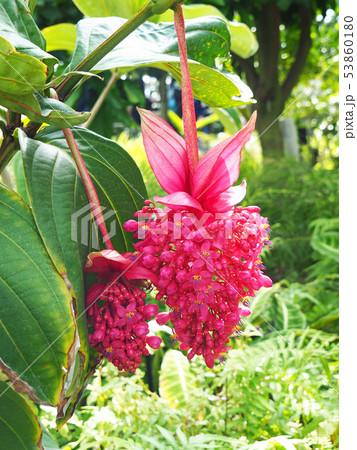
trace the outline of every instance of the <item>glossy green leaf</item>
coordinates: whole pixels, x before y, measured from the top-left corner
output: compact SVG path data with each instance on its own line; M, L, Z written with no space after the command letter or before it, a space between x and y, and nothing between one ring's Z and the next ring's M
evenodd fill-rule
M103 0L99 3L94 3L90 0L72 0L78 8L85 16L92 17L105 17L114 16L126 18L130 18L134 15L145 5L150 2L147 0ZM149 21L154 21L156 22L160 20L160 15L158 15L174 4L175 0L154 0L157 10L154 11L156 15L150 17Z
M216 16L224 19L227 23L231 37L231 50L235 53L243 58L247 58L253 55L258 50L258 43L254 35L246 24L230 21L215 7L211 5L198 4L196 5L184 5L182 7L185 20L210 16ZM169 10L164 13L158 19L162 22L173 21L173 12Z
M66 127L85 122L90 115L90 113L84 112L77 112L64 103L54 99L44 97L39 94L35 94L19 95L13 96L4 92L0 91L0 103L14 112L24 114L31 120L42 123L42 122L60 127Z
M83 311L84 299L83 269L88 251L88 245L81 244L72 238L72 215L88 206L88 200L82 183L72 160L68 154L56 147L28 137L20 129L19 136L20 147L23 155L24 169L30 204L37 226L47 250L56 268L63 278L69 280ZM87 228L82 232L88 232ZM82 322L86 320L83 316Z
M48 255L36 227L30 208L11 190L1 186L0 191L0 246L2 253L6 258L1 258L0 269L0 335L1 369L12 381L20 377L17 388L29 394L31 399L55 405L61 404L65 395L64 384L66 380L66 374L71 372L75 355L76 330L72 307L72 298L64 281L58 273Z
M226 24L221 18L211 18L195 19L187 22L187 41L190 73L195 97L203 101L210 106L219 106L228 107L251 103L252 92L240 79L237 75L229 73L222 73L216 68L217 58L222 62L229 57L230 39ZM179 60L176 36L173 23L159 24L147 23L142 25L100 61L92 70L98 72L119 67L121 72L125 73L137 67L152 66L170 72L175 79L180 82ZM116 17L85 19L79 22L77 28L77 41L72 61L66 70L71 71L99 45L122 25L126 20Z
M233 22L229 22L228 26L231 34L231 50L239 56L243 58L249 58L257 52L259 46L257 40L254 35L250 29L246 24Z
M42 30L42 33L46 40L47 44L47 51L66 50L72 53L74 51L76 39L76 25L69 23L61 23L63 24L58 24L47 27Z
M254 35L247 25L241 23L229 21L217 8L211 5L199 4L193 5L183 5L182 7L185 20L194 19L210 16L214 16L222 18L227 23L231 37L231 50L235 53L243 58L247 58L254 54L258 48L258 43ZM77 7L88 17L106 17L113 16L129 18L135 14L146 2L145 0L121 0L120 2L116 0L102 0L99 4L89 0L73 0ZM170 9L158 16L153 16L149 21L156 22L173 22L173 13Z
M0 68L0 91L3 91L9 94L20 94L22 95L35 92L43 89L46 83L47 73L48 67L37 59L33 57L16 51L16 50L7 40L0 36L0 57L1 61Z
M161 365L161 372L159 380L159 388L160 396L166 399L171 407L181 407L185 406L189 403L190 395L190 391L196 388L196 378L190 370L190 366L188 360L180 351L174 350L170 350L166 352Z
M95 70L103 70L114 68L113 64L120 63L119 67L124 67L136 64L144 64L163 61L178 61L178 47L175 29L172 23L155 24L151 23L145 23L139 27L95 66ZM228 29L224 21L219 18L204 18L200 20L189 20L186 25L186 38L189 58L210 66L215 66L215 57L225 58L229 57L230 38ZM77 38L76 49L68 69L72 70L101 43L124 24L127 20L117 17L109 17L105 18L90 18L79 21L77 27ZM132 55L134 48L136 53Z
M80 211L88 208L88 200L83 186L72 159L62 150L50 145L26 137L25 133L19 131L19 140L23 158L25 176L29 198L36 224L48 253L58 271L68 286L73 287L72 297L76 304L77 315L76 319L80 342L78 366L76 376L79 380L88 365L89 349L85 310L83 269L88 252L88 246L73 239L73 230L72 219ZM89 236L88 222L80 231ZM79 381L74 391L81 387Z
M131 156L115 142L83 128L73 128L73 133L85 164L96 188L101 203L109 234L113 234L111 239L116 250L121 252L132 251L132 233L124 232L123 227L124 222L132 218L135 212L141 208L147 196L146 189L139 170ZM43 130L37 135L37 139L67 151L68 147L62 132L51 128Z
M49 76L53 73L54 64L58 63L57 59L45 51L46 42L39 29L33 19L27 4L24 0L0 0L0 35L9 41L15 47L17 51L34 57L44 62L49 68Z
M13 390L10 385L0 381L0 426L1 448L5 449L28 450L37 450L41 448L42 436L42 430L39 422L36 416L24 397Z

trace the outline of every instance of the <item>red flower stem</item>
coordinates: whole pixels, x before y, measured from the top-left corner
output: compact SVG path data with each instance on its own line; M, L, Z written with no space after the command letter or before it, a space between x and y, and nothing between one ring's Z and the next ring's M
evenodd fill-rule
M84 163L71 129L69 128L61 128L64 135L83 183L87 196L89 200L92 212L103 237L104 245L105 243L107 249L113 250L114 248L109 237L104 219L100 202L96 191L92 181ZM53 88L50 91L52 98L58 99L57 93Z
M70 128L62 128L62 131L66 139L69 148L71 152L82 181L89 200L92 212L103 237L103 241L107 248L113 250L114 248L109 237L103 215L99 199L92 181L81 156L77 145L72 132Z
M184 132L185 134L186 149L188 156L190 175L191 181L199 159L198 152L196 121L192 88L187 59L187 48L186 44L184 19L181 5L176 3L174 10L174 22L178 40L180 59L181 80L182 96L182 108Z

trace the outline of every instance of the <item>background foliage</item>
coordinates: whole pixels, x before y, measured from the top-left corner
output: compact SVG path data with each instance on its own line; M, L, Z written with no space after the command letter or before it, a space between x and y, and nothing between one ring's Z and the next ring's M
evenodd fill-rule
M291 449L321 449L338 448L338 274L338 198L337 149L336 66L329 67L336 57L337 14L326 21L315 14L312 24L313 45L299 83L290 95L296 106L287 113L308 133L299 162L284 158L262 164L261 148L255 143L243 156L240 180L247 179L248 189L244 204L258 204L272 224L273 249L263 254L267 273L275 281L272 289L263 289L252 303L253 313L245 322L241 336L231 340L232 349L226 362L209 370L198 357L189 363L171 342L169 328L162 327L163 346L154 354L147 357L135 375L118 374L112 366L105 364L99 367L87 388L73 417L57 432L55 409L28 400L9 389L0 401L23 402L23 414L17 418L27 431L29 440L36 440L41 433L41 423L51 432L43 431L44 448L81 449L165 449L188 448ZM156 68L143 67L118 78L89 130L77 130L83 154L93 177L107 181L98 194L108 208L122 203L125 189L108 169L112 164L120 174L124 165L136 180L139 176L139 196L146 197L145 189L132 159L138 164L149 198L162 193L147 162L133 109L134 105L149 106L163 113L164 89L172 80ZM49 190L44 188L40 197L35 197L32 191L39 184L25 186L21 158L16 157L12 163L10 178L18 193L33 209L34 219L27 205L21 206L32 236L30 245L36 244L57 283L64 284L54 267L68 264L63 255L63 242L60 231L55 249L46 243L44 220ZM50 156L62 158L67 164L67 172L53 171L54 179L75 174L73 164L65 151L66 145L54 129L42 130L36 142L23 138L24 169L38 180L38 171L44 161L51 166ZM204 117L199 137L202 151L236 129L248 114L245 110L212 110ZM83 16L70 0L38 0L35 16L40 29L63 22L75 22ZM287 13L296 2L277 2L285 22L280 30L279 76L284 77L292 63L299 31ZM113 72L109 70L101 73L105 82L92 78L79 88L68 102L69 106L82 111L90 110ZM231 20L241 12L240 18L248 23L255 18L247 2L212 0L213 4ZM52 52L59 60L59 73L67 66L71 57L66 45L73 49L73 27L68 39ZM118 217L119 224L132 214L140 200L134 196L133 202L120 209L127 217ZM314 12L323 12L335 2L302 2L317 7ZM86 140L93 141L102 159L87 147ZM180 118L170 115L172 122L181 133ZM79 189L71 194L80 203L84 192ZM7 378L3 373L0 383L0 392L4 391ZM55 214L63 215L66 205L56 202L61 207ZM97 140L96 132L114 140ZM117 244L118 249L126 249L121 237ZM45 251L37 230L41 231L46 247ZM315 78L325 69L327 74L319 80ZM87 247L79 256L84 260ZM41 178L41 186L46 186L46 179ZM65 312L71 320L69 307Z

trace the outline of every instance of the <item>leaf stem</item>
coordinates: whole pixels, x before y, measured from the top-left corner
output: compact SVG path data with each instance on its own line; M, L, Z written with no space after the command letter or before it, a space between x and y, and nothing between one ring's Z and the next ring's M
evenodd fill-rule
M117 71L115 70L112 74L112 75L110 79L98 98L93 107L91 111L91 115L85 123L81 125L84 128L89 128L94 119L101 107L104 101L115 82L117 81L118 75Z
M192 179L193 175L199 159L198 154L198 145L197 138L196 119L194 107L194 102L191 82L187 60L187 48L186 44L184 19L181 5L176 3L174 10L174 23L178 39L180 59L181 80L182 98L182 108L183 122L186 146L186 150L188 155L189 168L190 172L190 179Z
M92 212L103 237L103 241L107 248L112 250L114 249L109 236L104 219L100 202L96 191L90 176L87 170L79 150L71 129L69 128L61 128L72 155L86 192ZM50 89L50 97L58 100L57 92L54 89Z

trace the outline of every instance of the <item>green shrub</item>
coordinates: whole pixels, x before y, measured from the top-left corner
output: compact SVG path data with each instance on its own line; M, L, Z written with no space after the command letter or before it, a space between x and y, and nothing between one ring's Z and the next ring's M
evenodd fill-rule
M267 274L277 281L287 278L290 282L297 281L304 281L309 274L306 269L316 261L310 243L312 232L310 225L314 220L321 218L334 218L338 216L338 172L331 170L316 170L303 163L288 159L284 159L278 162L264 164L263 168L247 179L248 186L244 204L254 204L260 207L263 215L267 216L271 224L274 249L264 256L264 261L267 268Z

